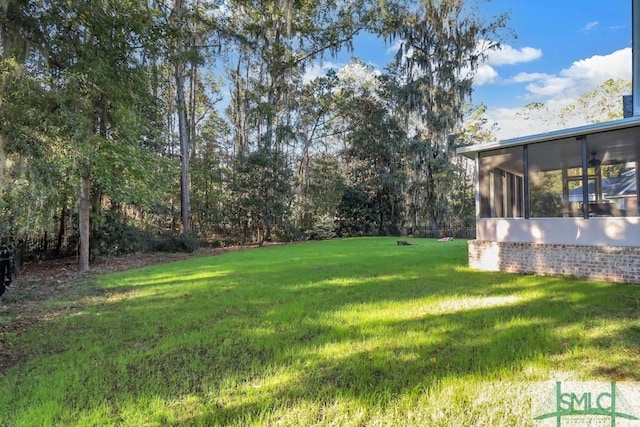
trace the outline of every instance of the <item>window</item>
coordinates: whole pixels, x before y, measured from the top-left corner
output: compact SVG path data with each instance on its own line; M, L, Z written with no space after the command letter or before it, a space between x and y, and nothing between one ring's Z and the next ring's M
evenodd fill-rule
M606 131L595 132L578 137L572 136L552 140L478 152L478 179L479 215L483 218L548 217L581 217L640 216L637 190L639 179L636 172L640 164L640 125Z
M524 195L523 164L522 147L511 148L495 150L483 153L479 156L479 180L478 187L480 198L480 216L485 218L498 217L523 217Z
M582 184L582 142L573 138L566 140L554 141L529 145L529 196L531 217L561 217L582 216L581 206L582 200L581 188Z
M599 147L595 144L589 144L588 168L589 174L588 197L589 215L597 217L602 216L638 216L636 168L637 164L632 156L616 154L614 148Z

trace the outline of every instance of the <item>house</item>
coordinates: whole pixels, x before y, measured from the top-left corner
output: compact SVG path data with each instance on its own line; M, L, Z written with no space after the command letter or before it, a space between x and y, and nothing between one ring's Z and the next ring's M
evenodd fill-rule
M609 173L613 172L614 176L605 177L601 177L601 185L599 188L594 181L589 182L588 189L588 200L592 205L599 200L611 210L611 212L603 211L602 215L615 215L632 216L637 215L637 188L635 167L630 164L609 168ZM582 202L582 186L569 191L569 202L574 205ZM591 214L598 214L592 210Z
M476 239L469 241L469 266L480 270L569 275L612 281L640 283L640 212L637 195L640 154L640 116L507 140L494 143L459 148L458 153L476 161Z
M640 203L638 199L640 152L640 0L632 0L632 94L623 100L625 115L624 119L507 140L494 143L460 148L457 152L476 161L476 239L469 241L469 266L482 270L567 275L621 282L640 283Z

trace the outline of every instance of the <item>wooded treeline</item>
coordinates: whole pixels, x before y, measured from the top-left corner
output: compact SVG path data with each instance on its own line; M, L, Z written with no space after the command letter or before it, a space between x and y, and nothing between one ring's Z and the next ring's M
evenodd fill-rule
M124 1L0 0L0 178L0 236L34 235L43 232L80 235L80 269L89 269L89 248L95 251L140 251L144 236L183 235L241 243L372 234L409 234L467 224L473 220L472 170L454 154L457 146L483 140L482 109L469 107L474 72L488 51L496 48L507 17L501 15L485 22L473 3L456 0L351 0L130 0ZM356 58L348 66L311 79L311 67L352 46L354 38L363 31L400 45L396 59L381 74Z

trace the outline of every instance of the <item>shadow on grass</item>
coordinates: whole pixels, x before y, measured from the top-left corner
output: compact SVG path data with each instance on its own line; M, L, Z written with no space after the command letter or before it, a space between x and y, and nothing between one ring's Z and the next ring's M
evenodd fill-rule
M598 288L597 292L582 302L581 307L560 311L550 305L545 297L506 307L489 307L380 323L387 340L381 340L353 326L322 331L321 337L341 337L328 342L321 340L296 341L296 337L283 335L264 337L262 345L278 340L283 341L283 348L294 346L292 360L276 362L282 365L306 366L303 374L285 383L280 383L267 392L271 398L266 400L264 394L256 394L254 399L239 406L219 408L204 416L198 421L221 423L234 422L249 414L259 415L276 402L282 404L306 401L325 402L338 395L367 404L388 405L398 396L415 389L426 389L449 377L499 379L505 377L511 379L516 378L531 363L559 361L558 369L575 369L580 360L580 353L572 354L572 347L599 347L598 342L583 338L575 330L562 334L563 327L579 325L588 315L597 314L600 319L617 319L619 315L608 315L597 308L606 289ZM583 374L607 380L640 380L640 370L626 359L618 360L600 360L600 364ZM640 337L636 326L619 330L608 339L612 341L626 341L629 352L637 355L640 348ZM415 342L394 339L393 337L418 337L430 334L434 339ZM569 294L565 284L551 282L550 288ZM580 281L567 287L580 287L581 294L590 285ZM332 346L337 348L325 355L322 350ZM274 361L267 359L259 363L269 366ZM565 305L572 302L555 297ZM522 381L542 379L522 377ZM588 313L580 314L581 309L591 309Z
M639 287L557 278L546 278L466 271L460 264L461 245L413 247L373 251L360 241L350 242L351 252L332 244L335 254L324 252L321 245L277 249L277 257L254 253L248 263L245 254L142 270L131 278L126 274L110 275L106 286L112 293L125 292L125 297L94 301L83 316L58 320L48 325L51 340L44 339L37 344L52 350L41 357L62 353L82 355L63 362L89 385L86 391L75 391L76 385L68 384L67 396L75 396L77 410L88 411L98 402L141 402L158 396L168 401L196 394L211 401L203 411L182 417L184 422L199 424L233 424L278 408L303 402L323 403L339 396L364 404L387 405L404 393L427 389L448 378L526 379L523 373L529 364L572 370L595 351L629 349L631 359L640 353L640 330L637 323L604 331L606 339L583 332L586 324L595 328L638 317ZM607 379L640 380L640 369L622 357L600 361L581 373ZM59 340L65 334L70 337L87 335L86 339ZM374 240L381 248L384 240Z

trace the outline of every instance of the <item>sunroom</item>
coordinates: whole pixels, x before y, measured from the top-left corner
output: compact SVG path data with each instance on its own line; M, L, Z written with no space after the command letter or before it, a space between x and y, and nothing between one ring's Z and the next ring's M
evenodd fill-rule
M561 274L615 281L640 283L640 221L637 191L640 174L636 173L640 160L640 116L625 119L480 145L460 148L459 153L476 161L476 239L469 242L469 262L471 267L483 270L546 274Z

